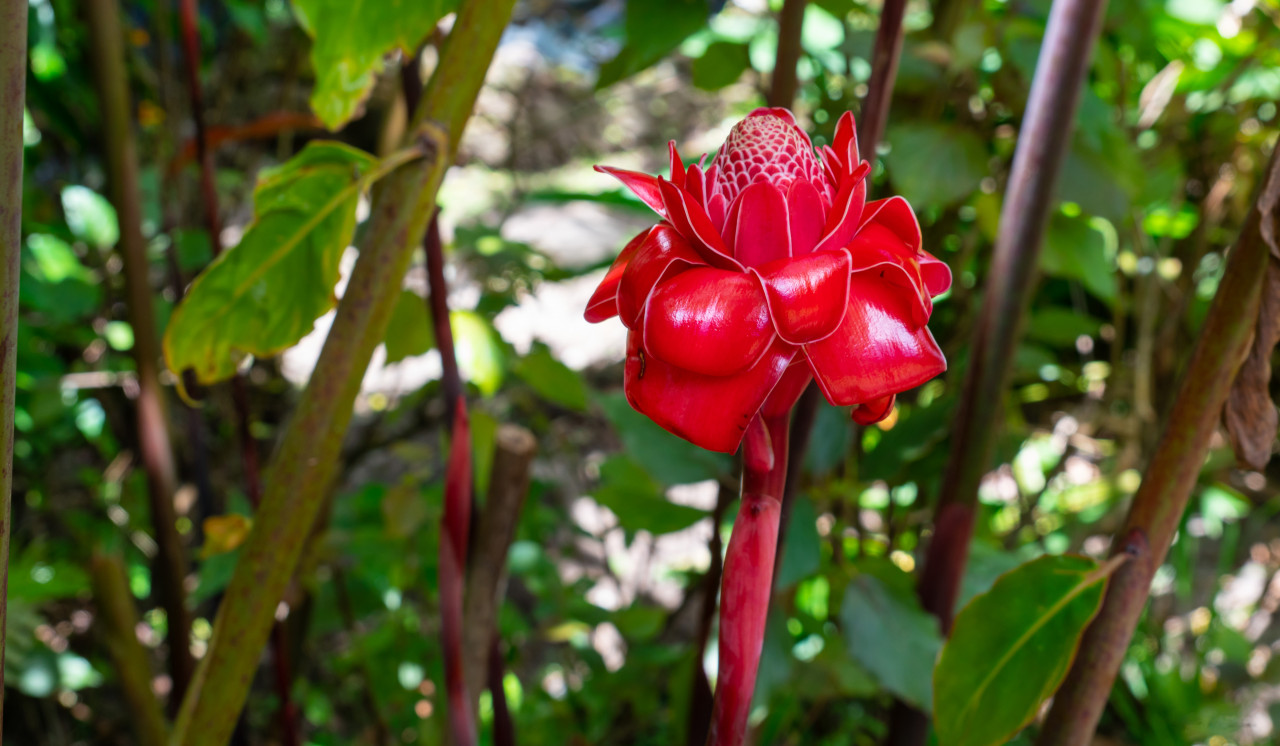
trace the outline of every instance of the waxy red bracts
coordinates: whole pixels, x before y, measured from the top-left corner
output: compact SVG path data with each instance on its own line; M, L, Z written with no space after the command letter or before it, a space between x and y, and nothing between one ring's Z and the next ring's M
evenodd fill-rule
M708 168L703 160L686 168L671 143L669 179L607 167L596 168L617 178L664 219L626 245L589 302L585 318L595 323L618 315L629 330L624 390L632 405L668 430L710 451L735 452L757 413L788 412L812 376L832 404L855 407L853 418L866 425L890 414L894 396L945 371L946 361L927 327L934 297L950 288L949 267L922 249L919 225L908 203L900 197L866 203L868 164L859 158L853 116L847 112L838 123L833 144L817 152L788 109L761 107L737 124Z

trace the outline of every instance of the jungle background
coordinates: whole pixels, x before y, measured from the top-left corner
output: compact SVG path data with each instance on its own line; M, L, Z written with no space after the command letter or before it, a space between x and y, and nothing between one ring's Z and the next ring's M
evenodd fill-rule
M621 392L622 325L587 325L581 311L610 261L653 214L591 165L601 163L659 173L672 139L687 159L716 149L735 120L761 104L777 57L779 4L763 0L524 0L506 31L439 201L453 333L471 404L479 495L483 495L499 424L519 423L537 439L530 486L505 563L508 587L498 618L503 704L520 742L532 744L683 744L697 687L716 671L708 582L732 524L736 464L675 439L629 408ZM972 599L1006 570L1045 552L1104 556L1134 490L1275 138L1280 82L1280 5L1273 0L1112 0L1091 66L1041 257L1041 274L1005 404L996 465L986 477L963 597ZM956 280L930 324L951 363L947 374L900 398L890 419L865 429L821 404L781 558L752 719L757 744L879 744L894 697L927 706L939 632L911 591L949 446L948 431L993 245L1005 185L1050 4L1042 0L912 0L887 129L873 173L872 196L905 195L920 215L926 248L950 265ZM123 565L155 694L167 698L166 617L153 570L157 547L137 432L135 342L118 243L127 230L106 196L108 160L90 43L95 17L72 0L31 0L13 506L4 731L13 744L134 744L131 705L110 651L109 602L93 579L108 555ZM444 743L436 562L447 427L427 298L426 269L420 256L408 275L387 336L365 377L335 483L282 608L276 643L290 663L284 686L266 654L233 743L289 745L288 718L308 745ZM1280 715L1280 528L1276 469L1243 469L1220 433L1112 693L1098 742L1165 745L1274 743ZM379 59L370 91L349 123L330 135L310 107L325 49L287 0L216 0L197 6L205 118L221 210L220 243L232 252L252 217L255 180L322 136L383 155L406 127L402 64L431 72L438 35L415 61L401 52ZM197 391L195 408L178 399L172 373L163 377L180 487L174 500L197 660L253 517L242 443L265 462L317 360L333 312L282 356L248 361L240 384ZM161 0L125 0L121 20L141 180L140 220L159 335L188 282L212 260L175 12ZM795 111L818 145L866 97L878 2L812 0L804 10ZM396 24L394 3L367 3L352 33ZM486 691L479 710L482 742L491 744L495 699ZM237 429L237 396L251 413L247 441ZM341 295L355 249L342 258Z

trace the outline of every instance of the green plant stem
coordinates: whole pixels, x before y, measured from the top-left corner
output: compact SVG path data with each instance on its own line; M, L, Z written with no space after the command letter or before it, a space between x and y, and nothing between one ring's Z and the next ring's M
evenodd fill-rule
M424 234L446 166L452 158L515 0L476 0L461 7L435 73L409 129L427 147L427 157L399 167L374 189L370 227L310 382L286 428L265 483L263 502L217 618L210 647L184 702L174 733L174 746L221 746L225 744L244 701L278 604L299 561L303 545L338 467L342 439L364 374L375 347L381 342L398 296L397 289Z
M180 15L188 92L195 129L196 156L199 166L201 194L207 231L214 258L222 253L221 224L213 154L208 142L203 91L200 75L201 54L196 0L180 0ZM301 742L297 709L292 699L292 677L288 657L288 631L282 622L276 622L271 633L271 653L281 735L284 746L299 746ZM232 397L246 490L251 504L256 510L261 501L262 488L257 446L251 431L252 414L246 377L238 373L231 380Z
M97 626L100 630L129 710L139 746L165 746L168 737L167 726L158 701L152 693L151 684L153 675L146 651L137 638L136 631L139 620L123 562L118 555L95 551L91 557L88 568L92 590L98 613Z
M14 433L17 331L18 319L23 173L24 160L23 119L25 91L28 3L23 0L0 0L0 682L4 677L4 641L6 628ZM3 722L3 692L0 692L0 723Z
M186 607L184 583L189 567L182 540L177 530L173 499L178 481L170 441L167 408L159 378L160 349L153 308L145 240L143 236L137 149L132 127L130 97L127 85L120 9L117 0L81 0L89 34L90 59L100 103L102 134L111 200L118 217L120 237L118 247L124 266L129 319L134 335L133 352L139 387L136 416L140 455L147 477L148 493L158 552L154 566L156 588L167 617L170 670L174 702L183 696L195 665L190 650L190 614Z
M967 557L979 481L990 465L1002 410L995 404L1002 401L1031 295L1055 180L1070 143L1077 103L1106 4L1105 0L1060 0L1054 3L1042 45L1004 201L991 272L970 349L970 358L950 441L952 445L935 516L935 531L924 562L919 590L923 606L940 619L944 633L949 627Z
M766 99L769 106L790 108L794 101L798 86L797 66L802 49L801 38L803 22L807 0L785 0L778 16L778 40L775 58L775 65Z
M1119 536L1144 536L1149 550L1119 569L1111 579L1101 610L1086 632L1069 675L1055 698L1037 742L1038 746L1081 746L1090 743L1147 598L1154 574L1165 558L1203 464L1230 388L1251 344L1268 262L1280 260L1280 248L1276 248L1276 235L1280 228L1280 159L1274 151L1263 186L1231 255L1161 436Z

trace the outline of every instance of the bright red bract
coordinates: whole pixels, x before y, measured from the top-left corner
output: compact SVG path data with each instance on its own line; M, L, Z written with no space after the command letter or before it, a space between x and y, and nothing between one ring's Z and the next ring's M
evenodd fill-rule
M945 371L946 361L927 327L934 297L950 288L951 274L946 265L922 249L919 224L908 203L899 196L866 204L868 164L860 160L852 114L845 113L837 125L833 146L822 147L820 158L788 109L761 107L736 125L709 168L704 161L685 167L671 143L669 179L600 166L596 169L615 176L664 219L627 244L590 300L585 317L595 323L618 315L629 330L624 386L630 404L668 430L710 451L735 452L759 411L787 412L812 376L830 403L854 407L854 419L867 425L890 414L894 396Z

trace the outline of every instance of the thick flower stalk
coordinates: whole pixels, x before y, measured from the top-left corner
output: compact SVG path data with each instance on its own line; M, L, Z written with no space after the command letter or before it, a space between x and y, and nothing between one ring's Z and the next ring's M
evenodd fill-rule
M594 323L618 316L629 330L624 379L628 402L664 428L706 449L731 453L743 447L743 501L726 556L721 595L720 665L711 743L739 744L745 732L767 612L787 454L787 417L811 377L832 404L853 407L853 419L866 425L888 416L896 395L945 371L946 361L927 327L934 297L950 288L949 267L922 249L920 227L908 203L900 197L866 203L868 164L860 159L852 114L845 113L837 125L833 144L817 152L788 109L761 107L737 124L709 167L704 159L686 168L671 142L669 178L597 166L618 179L663 218L627 244L590 300L585 316Z

